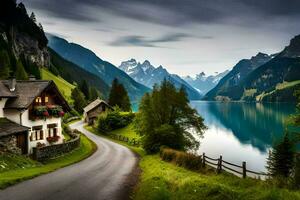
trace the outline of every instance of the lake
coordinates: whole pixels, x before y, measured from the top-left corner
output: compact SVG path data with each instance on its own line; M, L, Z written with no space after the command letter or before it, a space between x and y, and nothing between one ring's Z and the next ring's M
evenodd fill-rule
M228 103L218 102L196 101L192 101L191 106L197 109L200 115L205 119L205 123L208 128L209 129L205 131L204 138L200 139L201 144L198 153L201 154L205 152L207 156L216 158L222 155L224 160L241 165L242 161L247 161L247 167L248 169L260 172L266 172L266 158L268 157L268 153L274 141L282 137L284 130L284 124L287 117L296 112L295 105L286 103L255 103L233 102Z

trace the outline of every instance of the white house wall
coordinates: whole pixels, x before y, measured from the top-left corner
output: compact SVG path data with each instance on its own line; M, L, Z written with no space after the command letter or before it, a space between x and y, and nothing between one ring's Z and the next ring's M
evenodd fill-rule
M31 155L32 151L32 148L37 146L38 143L49 145L50 145L46 138L50 135L48 135L48 130L47 125L52 124L57 124L57 134L60 138L58 142L56 142L56 144L61 143L63 143L64 137L62 133L61 123L62 119L61 118L49 117L45 119L41 119L33 121L29 119L29 112L28 110L22 111L23 112L13 109L6 109L4 112L4 116L12 121L16 122L17 123L30 128L31 129L29 132L27 140L28 142L28 151ZM34 126L42 126L43 134L44 136L42 140L41 139L32 141L30 141L30 137L32 132L32 127L36 127ZM21 118L20 117L20 113L22 113ZM53 132L51 132L52 134L53 136Z
M20 124L20 111L19 111L15 109L5 109L4 112L4 117L5 117L18 124Z
M53 117L49 117L45 119L41 119L35 120L33 121L29 119L29 112L27 109L22 115L22 125L25 126L32 128L32 127L37 126L42 126L42 131L43 129L44 135L43 140L38 140L30 141L31 132L29 133L28 138L29 148L29 152L32 153L32 148L37 146L37 143L41 143L43 144L50 145L47 140L46 138L50 135L48 135L48 130L47 125L52 124L57 124L57 134L60 138L58 142L55 143L59 144L57 143L63 143L64 137L62 133L61 122L61 117L59 118Z

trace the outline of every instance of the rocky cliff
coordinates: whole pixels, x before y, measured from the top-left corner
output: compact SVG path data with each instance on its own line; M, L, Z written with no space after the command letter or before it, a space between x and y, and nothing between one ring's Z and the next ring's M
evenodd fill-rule
M10 52L18 61L21 57L39 66L43 66L48 67L50 64L50 59L49 54L47 48L47 39L41 26L38 25L36 21L30 18L26 10L24 5L21 3L17 4L14 0L4 0L0 2L0 35L2 42L1 48L3 48Z

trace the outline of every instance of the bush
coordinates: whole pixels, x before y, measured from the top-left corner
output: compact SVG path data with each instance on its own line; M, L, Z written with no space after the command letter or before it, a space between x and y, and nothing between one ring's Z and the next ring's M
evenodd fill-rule
M156 129L154 131L152 134L146 135L143 138L143 147L146 151L148 153L155 153L159 151L160 150L160 146L164 145L169 147L175 149L183 150L184 146L182 141L184 140L183 136L172 126L167 124L163 124L163 125Z
M133 121L135 114L130 112L128 113L120 112L117 110L115 111L109 112L101 114L98 118L97 124L97 128L100 132L105 133L117 129L122 128L128 125Z
M202 160L201 156L198 156L193 154L175 150L168 148L161 148L160 153L160 157L165 161L172 162L179 166L192 170L200 170L202 167Z
M63 123L62 122L62 126L63 132L69 135L73 134L72 133L72 130L71 129L67 124Z
M300 188L300 155L299 153L296 157L296 161L294 175L294 184L296 188Z
M68 122L72 121L72 120L77 118L80 119L80 114L74 109L73 109L69 112L65 113L64 118L63 116L63 121L64 123L68 123Z

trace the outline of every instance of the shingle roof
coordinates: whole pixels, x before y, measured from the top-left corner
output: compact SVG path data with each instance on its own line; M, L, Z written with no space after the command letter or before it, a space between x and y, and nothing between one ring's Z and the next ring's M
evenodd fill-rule
M8 88L9 87L7 87L2 83L4 82L0 82L0 98L3 97L1 98L8 97L6 98L12 97L16 97L16 95L10 92Z
M17 81L15 89L12 93L13 95L17 96L17 98L13 98L8 100L5 106L5 108L27 108L34 100L37 96L49 86L50 82L51 81L45 81L36 80L32 81ZM9 85L9 81L2 81L2 82L8 89Z
M17 98L10 98L6 103L5 108L25 109L29 107L37 96L39 96L44 90L50 86L52 86L56 89L60 96L64 101L65 107L70 111L70 107L60 93L53 81L39 80L30 80L28 81L17 81L16 83L15 90L12 92L8 91ZM9 88L9 81L7 80L3 80L5 81L0 81L0 85L4 85L4 87Z
M0 118L0 137L11 135L17 133L24 132L29 130L29 128L18 124L6 118Z
M102 100L98 98L89 104L84 108L84 112L88 112L96 107L102 103L103 103L107 106L111 108L111 106L103 100Z

